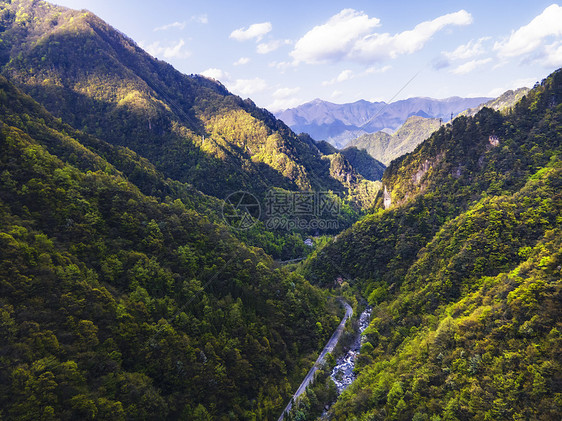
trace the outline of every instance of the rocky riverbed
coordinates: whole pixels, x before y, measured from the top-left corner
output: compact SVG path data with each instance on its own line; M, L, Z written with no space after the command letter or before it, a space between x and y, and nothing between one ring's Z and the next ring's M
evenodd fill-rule
M371 308L369 305L361 314L359 318L359 330L357 335L349 350L337 360L337 364L332 371L331 376L332 379L336 385L339 394L355 380L355 373L353 372L355 365L355 361L359 353L363 340L362 334L369 324L371 313Z

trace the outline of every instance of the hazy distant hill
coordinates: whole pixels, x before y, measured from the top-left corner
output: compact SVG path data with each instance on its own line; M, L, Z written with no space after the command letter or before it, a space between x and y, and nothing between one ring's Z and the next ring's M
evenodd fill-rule
M501 112L505 110L511 109L523 96L527 95L530 89L526 87L524 87L514 90L508 90L498 97L480 105L476 107L465 110L459 115L465 115L472 116L485 107L491 108Z
M468 108L474 107L491 99L486 97L470 98L453 97L444 99L436 99L421 97L416 97L387 104L383 102L372 102L361 100L353 103L341 104L336 104L318 99L288 110L277 113L276 117L282 120L297 133L305 132L317 140L326 140L340 148L345 147L350 140L366 133L373 133L388 128L395 130L405 122L410 116L419 116L429 118L441 118L446 121L450 121L451 113L455 115Z
M439 119L433 118L426 118L417 116L413 116L408 118L404 124L398 128L398 130L392 134L381 131L375 133L363 135L350 141L347 146L353 146L359 149L364 149L374 158L386 165L396 158L414 150L417 145L430 136L433 132L439 128L441 124Z

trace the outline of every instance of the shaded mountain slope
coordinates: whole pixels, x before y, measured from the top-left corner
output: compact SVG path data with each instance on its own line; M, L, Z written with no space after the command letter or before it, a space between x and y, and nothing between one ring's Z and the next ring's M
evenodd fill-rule
M0 378L0 416L4 419L137 419L266 418L276 416L307 367L302 359L317 349L337 323L323 293L298 276L279 269L262 250L245 246L225 229L180 200L146 195L109 161L88 148L93 145L118 161L125 171L132 165L132 173L156 188L171 187L144 160L64 125L5 80L0 78L0 328L2 335ZM204 195L185 193L187 202L204 200Z
M356 171L366 179L376 181L381 179L384 173L385 165L371 156L367 151L356 147L348 147L340 151L347 159Z
M351 146L340 150L335 147L326 141L315 141L307 133L301 133L298 137L312 143L322 154L327 156L338 153L341 153L357 173L364 177L366 180L377 181L381 179L386 166L381 162L372 157L367 151Z
M194 75L183 75L167 64L151 57L128 38L89 12L70 10L34 0L16 0L1 5L0 16L1 37L0 58L2 73L42 104L54 115L76 128L115 144L127 146L149 160L169 178L192 184L202 192L223 198L230 192L244 189L260 194L272 186L290 190L305 189L327 189L344 192L346 188L329 176L329 164L318 150L300 139L284 124L267 111L256 107L250 100L243 100L231 94L218 82Z

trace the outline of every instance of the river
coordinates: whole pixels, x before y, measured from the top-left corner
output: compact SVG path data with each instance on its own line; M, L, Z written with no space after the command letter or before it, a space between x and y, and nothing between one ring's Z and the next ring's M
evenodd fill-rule
M338 358L336 366L332 369L331 377L336 385L339 394L355 380L356 376L354 372L355 365L355 361L358 355L364 340L362 334L369 324L371 315L371 308L369 305L361 314L359 318L359 331L350 348L344 355Z
M336 330L320 354L315 363L306 376L279 418L278 421L283 421L285 414L290 412L292 406L305 391L307 386L312 382L318 369L324 365L327 354L332 352L339 340L344 330L346 321L352 316L353 312L352 308L348 303L343 300L339 300L345 309L345 314Z

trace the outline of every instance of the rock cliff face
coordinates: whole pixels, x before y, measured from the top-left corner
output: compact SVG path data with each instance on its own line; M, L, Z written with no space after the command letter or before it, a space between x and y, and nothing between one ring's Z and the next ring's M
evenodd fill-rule
M421 167L412 177L414 184L419 185L424 175L428 172L431 167L429 160L425 160L421 165Z
M383 203L384 209L388 209L391 207L392 203L392 199L391 195L388 191L386 185L384 188L383 199Z
M490 135L489 138L489 143L494 147L500 146L499 145L500 143L499 138L495 135Z

